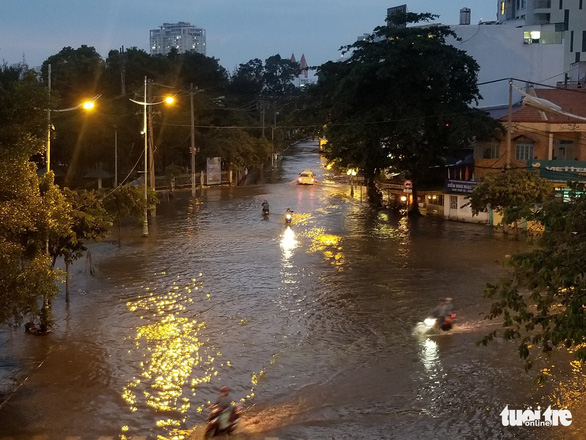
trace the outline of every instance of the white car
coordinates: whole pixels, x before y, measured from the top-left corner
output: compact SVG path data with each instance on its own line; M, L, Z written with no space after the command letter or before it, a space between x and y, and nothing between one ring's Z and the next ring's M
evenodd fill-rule
M303 170L299 175L298 180L298 184L311 185L315 184L316 182L315 174L312 171L308 170Z

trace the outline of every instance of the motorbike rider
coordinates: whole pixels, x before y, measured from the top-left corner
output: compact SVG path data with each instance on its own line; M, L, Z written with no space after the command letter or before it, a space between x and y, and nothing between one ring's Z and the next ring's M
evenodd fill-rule
M220 424L223 429L227 425L229 421L232 416L234 409L231 398L229 396L230 389L226 385L220 389L221 393L215 403L221 410Z
M262 211L268 213L269 211L269 204L266 198L262 204Z
M445 321L446 317L452 315L454 306L451 298L447 297L440 300L439 304L435 307L433 311L433 315L436 319L437 324L440 325Z
M293 211L289 208L288 207L285 213L285 223L291 223Z

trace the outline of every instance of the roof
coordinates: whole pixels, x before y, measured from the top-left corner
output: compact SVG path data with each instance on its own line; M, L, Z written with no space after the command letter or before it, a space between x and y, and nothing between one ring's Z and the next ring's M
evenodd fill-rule
M562 112L586 118L586 89L577 88L567 89L558 89L532 89L528 94L548 101L561 107ZM586 123L585 119L573 118L570 116L548 111L543 111L536 108L526 105L514 108L513 107L512 122L543 122L566 123ZM508 119L508 112L499 118L500 121L506 123Z

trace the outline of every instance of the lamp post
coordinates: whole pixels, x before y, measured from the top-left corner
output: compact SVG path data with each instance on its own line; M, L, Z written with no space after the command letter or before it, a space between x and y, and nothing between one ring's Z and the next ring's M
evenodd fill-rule
M354 185L353 183L354 179L354 175L355 177L357 173L356 169L352 168L347 170L347 175L349 176L350 182L350 196L353 197L354 197Z
M143 106L143 122L144 144L144 198L145 202L143 226L143 237L148 237L149 233L148 218L148 147L148 134L147 125L148 121L147 116L147 107L163 103L172 104L174 101L173 97L168 96L164 100L157 102L148 102L148 79L145 75L144 82L144 101L138 101L131 99L129 100L132 102Z
M52 128L51 117L52 112L59 113L73 111L79 109L90 110L95 107L95 101L100 98L101 95L95 95L92 99L83 102L73 107L62 109L52 109L48 105L47 112L47 120L48 124L47 128L46 153L46 171L49 172L51 165L51 132ZM51 64L48 64L48 86L49 98L51 95Z
M190 90L190 113L191 143L190 147L191 153L191 178L192 198L196 196L195 168L195 136L194 113L194 94L193 83L191 83Z

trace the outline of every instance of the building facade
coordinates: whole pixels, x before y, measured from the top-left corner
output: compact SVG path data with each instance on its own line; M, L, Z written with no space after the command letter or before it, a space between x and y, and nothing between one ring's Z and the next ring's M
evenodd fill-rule
M584 78L575 78L576 74L571 72L576 68L576 64L586 60L586 5L584 0L497 0L497 23L518 26L531 26L554 25L554 31L562 34L564 50L564 70L568 72L578 81ZM551 33L543 34L529 32L526 36L526 44L535 44L554 37Z
M493 116L500 121L507 131L503 133L498 130L490 140L475 143L473 164L464 164L448 169L444 199L444 217L452 219L496 225L502 220L491 210L473 217L470 210L466 205L468 197L477 183L490 173L501 173L511 169L532 170L539 173L540 177L550 180L558 194L563 194L567 189L569 181L586 181L586 89L570 85L564 88L527 89L527 95L532 99L511 107L510 111Z
M174 48L180 53L194 51L201 54L206 55L206 34L205 29L195 27L188 22L180 22L176 23L165 23L157 29L150 30L150 54L155 55L166 55Z

